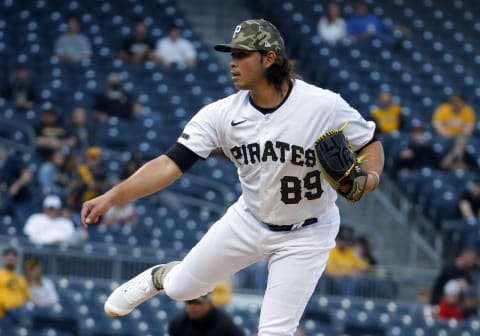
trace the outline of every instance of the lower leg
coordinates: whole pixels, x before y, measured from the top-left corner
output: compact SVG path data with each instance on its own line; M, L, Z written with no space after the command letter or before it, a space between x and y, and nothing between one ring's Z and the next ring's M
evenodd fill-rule
M177 265L181 262L179 261L173 261L163 265L159 265L155 268L152 271L152 280L154 285L158 290L162 290L164 287L164 283L166 275Z

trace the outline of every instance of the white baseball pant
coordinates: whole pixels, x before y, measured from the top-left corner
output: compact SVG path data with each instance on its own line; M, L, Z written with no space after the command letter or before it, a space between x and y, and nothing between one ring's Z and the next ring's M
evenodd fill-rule
M241 198L228 209L225 215L214 224L184 259L167 274L163 284L165 292L171 299L183 301L193 299L209 292L220 282L242 269L263 258L268 258L268 280L260 314L258 336L292 336L299 324L300 319L318 281L325 268L329 253L335 244L334 240L338 232L340 222L338 213L330 223L318 223L293 231L272 232L267 226L255 218L246 208Z

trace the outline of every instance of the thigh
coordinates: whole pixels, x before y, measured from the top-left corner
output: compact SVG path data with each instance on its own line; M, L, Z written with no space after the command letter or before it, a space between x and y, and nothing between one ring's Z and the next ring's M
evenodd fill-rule
M268 283L261 310L259 325L259 336L289 336L294 334L306 306L325 268L329 253L334 244L334 238L338 228L337 223L323 227L315 228L305 228L303 233L304 237L296 238L278 250L269 258Z
M165 280L164 286L166 294L175 300L186 300L194 298L209 292L220 282L228 278L233 274L265 256L258 247L259 234L255 231L259 229L258 223L253 223L250 217L245 215L241 207L233 205L220 220L215 223L185 257L178 266L174 267Z

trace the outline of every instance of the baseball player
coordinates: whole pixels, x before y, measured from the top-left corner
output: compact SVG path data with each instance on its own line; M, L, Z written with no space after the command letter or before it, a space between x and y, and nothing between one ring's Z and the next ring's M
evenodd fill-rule
M337 94L306 83L293 75L291 64L286 56L284 42L277 28L267 20L246 20L236 26L230 43L215 45L217 51L231 53L230 71L232 80L239 92L205 106L190 120L174 145L164 154L148 162L129 178L100 196L84 203L81 215L84 226L94 223L112 206L146 196L165 188L176 180L199 159L206 159L215 148L221 147L224 153L236 166L242 189L242 195L208 231L182 261L176 261L151 267L115 289L105 303L105 311L110 316L125 316L140 304L163 290L171 299L185 301L207 294L221 281L261 259L268 260L268 281L259 319L258 336L293 335L309 299L325 267L329 252L333 248L340 222L339 211L335 203L337 194L316 166L315 142L319 135L331 130L344 127L343 132L350 142L350 147L360 155L368 155L360 166L364 172L361 193L365 194L375 189L378 185L384 162L382 145L374 137L375 124L366 121Z

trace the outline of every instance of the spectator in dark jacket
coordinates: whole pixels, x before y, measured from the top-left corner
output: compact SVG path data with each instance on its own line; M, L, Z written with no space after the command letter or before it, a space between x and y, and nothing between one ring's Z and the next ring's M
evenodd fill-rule
M437 277L434 283L432 292L431 301L431 305L437 305L440 301L443 295L444 288L448 281L454 279L458 280L462 290L462 292L468 291L473 284L473 278L472 271L476 264L477 260L477 251L472 248L466 248L458 254L453 263L445 266Z
M244 334L234 323L226 313L215 307L209 295L206 295L193 300L187 301L185 310L174 316L169 326L168 332L170 336L227 336L240 336Z
M22 109L28 109L33 107L38 101L36 90L31 77L30 72L26 64L22 63L18 63L15 67L13 75L11 79L5 83L2 89L1 96L7 100L13 102L16 107Z
M32 170L27 166L18 152L13 152L7 156L0 171L0 188L3 206L5 212L10 213L14 216L15 223L22 226L32 211L33 197L31 186L33 175Z
M107 78L107 87L105 92L96 97L95 106L95 111L94 113L97 120L104 121L109 117L115 116L124 119L133 119L135 115L141 113L141 106L133 101L131 97L124 92L122 88L122 79L119 73L110 73Z

